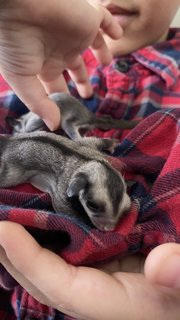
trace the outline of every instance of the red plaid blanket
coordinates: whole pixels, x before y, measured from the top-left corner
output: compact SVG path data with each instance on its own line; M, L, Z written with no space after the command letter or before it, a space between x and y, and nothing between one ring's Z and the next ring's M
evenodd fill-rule
M134 129L126 134L121 143L109 160L116 169L122 172L126 179L134 182L128 190L132 201L131 209L122 219L116 229L112 232L101 232L80 220L80 218L67 216L62 213L54 214L49 196L27 184L12 188L0 190L0 220L15 221L25 226L41 244L56 252L67 261L75 265L85 265L92 266L127 254L139 252L146 254L154 247L165 242L180 242L180 134L178 123L180 116L180 109L174 108L167 110L163 109L152 114L146 118ZM18 319L71 319L54 310L42 305L36 301L9 276L5 270L1 268L0 276L1 286L13 290L12 304ZM18 114L23 110L17 99L12 112L10 100L14 97L2 79L0 79L0 133L9 133L11 129L7 126L5 118L10 113ZM0 316L9 319L15 319L11 310L5 306L4 302L10 294L0 291L0 309L6 311L0 311ZM102 136L114 136L114 130L106 133L94 129L93 133Z

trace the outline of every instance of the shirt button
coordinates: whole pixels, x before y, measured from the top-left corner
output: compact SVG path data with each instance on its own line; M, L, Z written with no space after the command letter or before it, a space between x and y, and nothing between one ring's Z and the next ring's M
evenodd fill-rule
M123 73L125 73L129 71L129 64L125 61L119 60L121 61L117 61L115 65L115 68L119 71Z

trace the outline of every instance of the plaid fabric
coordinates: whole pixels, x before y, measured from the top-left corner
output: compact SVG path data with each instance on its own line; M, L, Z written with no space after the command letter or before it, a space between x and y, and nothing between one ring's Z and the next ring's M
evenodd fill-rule
M92 111L110 115L116 118L135 119L142 119L141 123L132 131L124 130L110 130L106 132L96 129L88 134L104 137L117 137L121 143L109 160L116 169L123 173L125 179L135 182L127 189L132 201L131 210L122 218L116 229L112 232L101 232L79 218L66 216L62 212L54 214L49 196L39 191L27 184L7 189L0 189L0 220L14 221L24 225L39 242L57 253L67 261L75 265L85 265L92 266L132 253L140 252L147 254L153 247L166 242L180 242L180 134L178 123L180 116L180 74L179 70L180 58L180 30L171 30L169 38L166 42L142 49L128 56L113 60L110 66L106 67L99 66L89 51L84 52L84 57L94 89L94 95L91 99L83 101ZM40 304L34 299L10 277L6 271L1 266L0 273L1 288L12 290L11 302L17 319L41 319L50 320L71 319L55 310ZM8 114L18 115L26 111L25 107L9 89L1 77L0 82L0 133L11 133L5 119ZM7 300L10 304L10 294L2 290L0 300L0 313L9 320L14 318ZM78 96L73 83L69 80L69 85L73 94Z

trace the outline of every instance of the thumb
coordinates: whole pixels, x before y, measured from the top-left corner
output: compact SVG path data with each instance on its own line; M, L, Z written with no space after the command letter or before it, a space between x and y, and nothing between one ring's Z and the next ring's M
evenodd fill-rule
M144 269L146 278L152 283L168 287L175 288L180 288L180 244L174 243L167 243L169 244L164 244L157 247L153 250L151 252L148 256L146 260Z

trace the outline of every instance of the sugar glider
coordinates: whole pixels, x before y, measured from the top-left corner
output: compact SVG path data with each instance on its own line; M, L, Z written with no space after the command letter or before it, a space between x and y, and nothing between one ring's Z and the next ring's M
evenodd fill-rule
M107 115L103 116L97 116L93 113L88 110L79 100L72 96L66 93L52 93L49 97L56 103L60 110L61 116L61 122L60 126L69 138L74 139L81 137L81 130L86 131L95 128L99 128L103 130L108 130L113 128L130 129L134 128L139 122L135 120L131 120L115 119ZM20 133L27 133L37 131L46 131L47 127L43 121L39 116L32 112L28 112L28 113L16 119L11 117L7 117L7 121L13 128L13 134Z
M13 135L0 135L0 188L5 188L15 186L22 183L28 182L43 191L49 193L52 200L52 204L56 212L63 212L67 214L81 214L73 206L73 198L79 201L94 226L102 231L106 231L113 230L118 223L124 212L130 208L130 199L126 190L126 185L121 174L114 169L107 160L103 151L108 150L112 152L118 141L111 139L101 139L92 137L82 138L78 138L74 141L62 136L42 131Z

